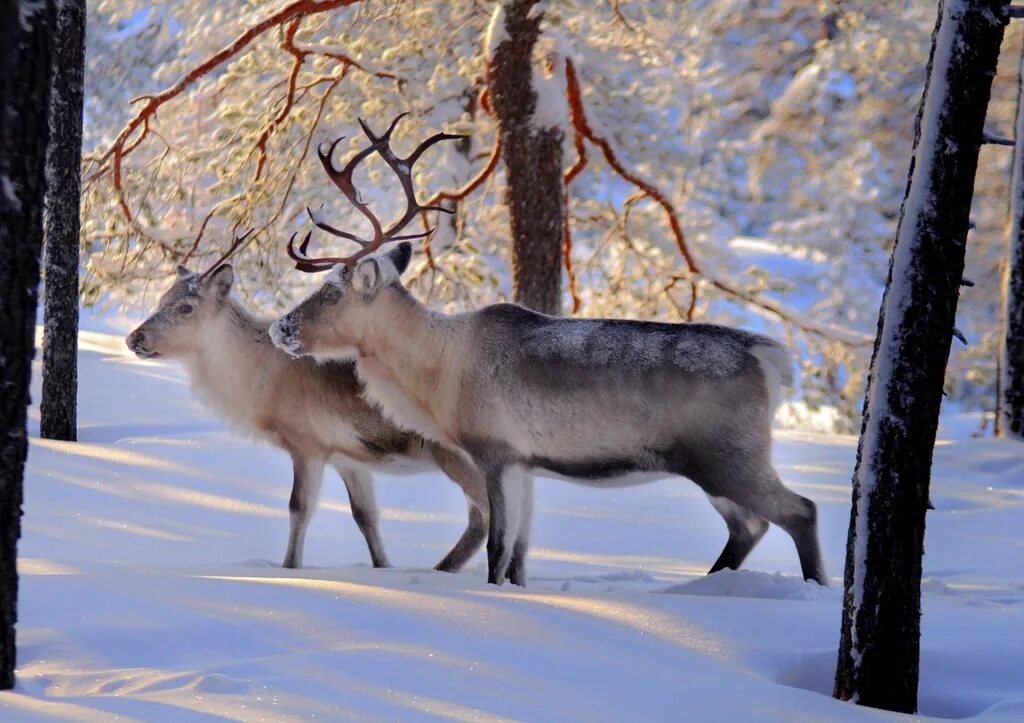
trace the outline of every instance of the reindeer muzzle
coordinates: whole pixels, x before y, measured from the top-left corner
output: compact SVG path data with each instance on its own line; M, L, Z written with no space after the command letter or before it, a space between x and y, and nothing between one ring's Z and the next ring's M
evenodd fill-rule
M126 341L127 347L140 358L145 359L150 359L160 357L159 353L146 347L146 342L145 333L138 329L127 336Z

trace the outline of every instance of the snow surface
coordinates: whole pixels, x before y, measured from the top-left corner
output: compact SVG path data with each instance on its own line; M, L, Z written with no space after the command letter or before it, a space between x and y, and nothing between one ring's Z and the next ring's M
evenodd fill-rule
M380 481L383 538L397 569L372 570L339 481L327 479L322 506L311 524L304 571L279 568L286 541L290 469L282 452L235 437L190 398L185 376L175 365L130 357L121 338L135 320L84 317L81 339L81 442L73 444L38 439L38 410L33 408L21 558L18 687L0 695L0 720L168 721L340 719L725 720L910 720L905 716L861 708L830 699L841 611L840 588L856 439L797 432L778 433L774 457L783 480L819 504L824 554L834 585L826 590L800 580L793 544L773 528L741 571L702 576L726 540L724 525L694 485L677 479L621 490L601 490L540 479L528 589L487 586L482 554L462 574L448 575L428 569L462 531L466 509L456 486L434 474ZM1024 446L1010 441L941 440L936 452L925 574L921 709L928 716L1024 721L1024 531Z

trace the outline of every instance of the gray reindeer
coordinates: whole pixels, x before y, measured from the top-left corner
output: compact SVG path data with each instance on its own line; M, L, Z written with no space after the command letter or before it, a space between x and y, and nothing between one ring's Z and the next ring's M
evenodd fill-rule
M379 532L372 472L377 471L403 475L438 467L463 489L470 509L467 528L453 548L435 567L441 571L457 571L471 558L486 538L488 510L484 479L464 456L394 425L372 404L364 399L352 362L324 362L295 358L274 347L268 334L271 320L256 318L230 295L234 273L223 261L242 243L240 237L225 256L202 274L179 267L177 280L160 299L158 309L125 339L129 348L142 359L167 358L182 362L195 393L232 425L290 453L294 474L290 503L290 532L283 567L301 568L306 530L318 501L325 466L330 463L340 474L348 493L352 515L366 541L374 567L390 565Z
M792 361L782 344L768 337L719 325L555 318L505 303L454 315L432 312L408 293L399 280L412 255L408 242L376 254L419 210L412 187L412 165L432 137L406 159L396 157L388 145L397 120L379 138L360 120L371 144L338 172L331 159L334 146L319 153L324 168L343 194L370 220L375 235L368 241L338 230L311 214L318 228L361 244L362 249L351 256L314 258L307 255L310 233L296 251L293 235L287 250L302 271L331 270L321 288L271 327L273 342L292 355L353 359L367 394L397 423L439 443L464 450L486 477L490 514L488 547L488 582L525 584L535 473L600 487L633 485L677 474L698 484L727 523L728 542L709 572L739 567L773 522L794 539L804 577L827 585L819 548L815 504L784 486L771 465L771 421L783 386L792 386ZM400 178L410 210L385 231L352 186L353 169L369 152L379 153Z

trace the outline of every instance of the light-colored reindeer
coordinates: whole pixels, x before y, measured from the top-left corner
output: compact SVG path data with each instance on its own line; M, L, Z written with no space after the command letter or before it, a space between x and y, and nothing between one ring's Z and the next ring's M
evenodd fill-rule
M437 570L456 571L478 550L486 536L488 511L484 479L463 456L411 432L400 430L362 397L362 388L351 362L317 363L310 359L297 359L274 347L267 332L272 320L256 318L230 295L234 275L231 266L221 264L229 253L201 275L179 267L177 280L161 298L158 310L126 338L127 346L141 358L171 358L184 364L196 394L231 424L290 453L295 476L290 499L290 533L283 567L301 568L306 530L317 504L325 465L335 466L347 489L352 515L366 541L375 568L389 565L379 531L372 472L377 471L402 474L438 467L462 488L470 508L467 528L453 548L436 566Z
M406 291L399 280L410 259L411 247L404 242L387 253L374 253L385 241L394 240L395 225L385 233L350 183L355 165L371 150L378 152L399 176L415 210L410 168L421 149L405 160L395 157L388 144L395 123L379 138L362 124L372 144L339 172L333 168L330 150L319 155L328 175L373 224L374 239L365 242L313 218L318 227L362 244L364 248L352 256L314 259L307 256L309 234L297 252L290 241L289 253L303 271L331 270L321 288L270 328L275 343L293 355L354 359L367 393L394 421L433 440L465 450L485 476L490 507L488 550L489 583L524 583L535 473L603 487L637 484L670 475L686 476L700 486L725 520L730 537L710 572L739 566L773 522L794 538L804 578L827 584L819 550L815 503L785 488L771 465L771 422L782 385L792 386L792 358L780 343L765 336L717 325L555 318L505 303L454 316L430 311Z

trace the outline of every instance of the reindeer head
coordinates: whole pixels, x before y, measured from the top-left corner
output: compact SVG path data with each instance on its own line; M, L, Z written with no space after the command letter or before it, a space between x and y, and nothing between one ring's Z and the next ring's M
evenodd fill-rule
M318 148L318 155L327 174L342 193L369 221L373 230L373 238L368 240L335 228L310 210L309 215L315 226L335 236L357 243L362 248L351 256L314 258L306 255L312 233L308 233L296 250L294 234L288 244L288 254L296 263L296 269L307 272L331 271L325 282L316 292L271 326L270 333L275 344L291 354L333 358L353 356L369 318L369 310L383 288L397 284L411 257L411 246L406 240L428 236L433 229L418 234L396 235L419 214L431 210L452 213L449 209L437 206L421 206L416 200L412 174L413 165L426 149L440 141L462 137L439 132L425 140L407 158L398 158L390 148L391 135L403 114L395 118L386 132L378 137L361 118L359 123L372 144L358 153L339 171L334 168L332 157L340 138L326 148ZM406 197L407 207L402 216L385 230L353 185L352 177L358 163L374 152L378 153L398 177ZM403 240L389 252L378 252L384 243Z
M309 355L324 358L354 358L364 328L370 321L371 308L382 288L400 283L399 279L409 264L412 252L411 244L403 241L391 250L365 257L352 266L339 263L333 267L321 287L271 326L270 335L276 346L295 356Z
M195 350L202 337L200 331L215 315L230 292L234 279L233 268L223 262L250 236L251 231L236 238L229 251L203 273L195 273L182 266L178 266L176 282L160 298L157 310L126 338L127 347L142 359L161 357L180 358Z

